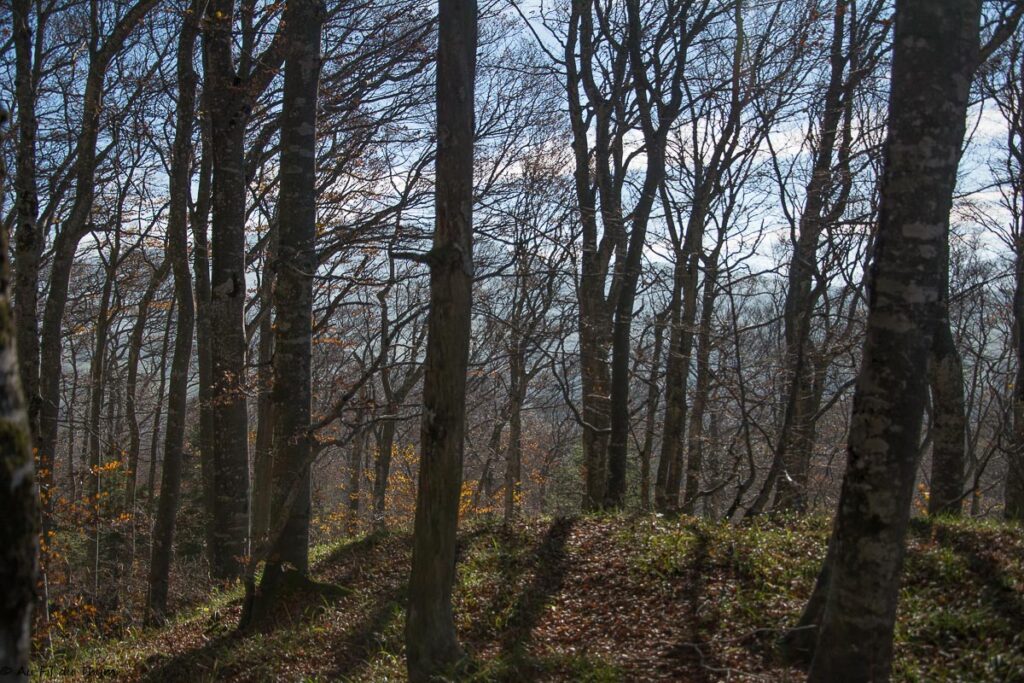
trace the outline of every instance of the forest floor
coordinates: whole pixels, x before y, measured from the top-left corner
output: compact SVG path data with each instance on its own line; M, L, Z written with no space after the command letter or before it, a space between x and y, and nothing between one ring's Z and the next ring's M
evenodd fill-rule
M795 621L812 586L830 528L826 519L760 521L737 527L687 518L673 522L655 517L586 517L524 522L505 529L499 522L476 520L466 523L460 539L455 611L461 641L470 653L473 681L799 681L802 674L779 664L773 645L781 630ZM349 588L348 594L317 605L296 605L272 633L241 636L235 630L241 607L240 590L223 592L162 628L137 631L118 641L97 642L61 652L39 663L38 680L198 681L404 681L403 636L405 584L411 545L408 533L377 534L315 549L315 579ZM921 520L912 525L896 635L896 681L1024 681L1024 530L994 522Z

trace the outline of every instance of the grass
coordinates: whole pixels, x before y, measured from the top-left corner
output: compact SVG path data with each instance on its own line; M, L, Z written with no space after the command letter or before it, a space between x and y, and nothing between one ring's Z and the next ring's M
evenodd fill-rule
M467 523L459 543L459 579L454 598L457 627L469 656L468 681L625 681L802 680L800 672L781 666L773 646L781 630L795 621L811 589L829 533L827 519L761 520L737 527L690 518L669 521L659 517L604 517L526 521L508 528L485 519ZM271 633L242 636L235 633L241 598L239 589L222 592L159 629L135 630L119 641L99 641L64 650L37 664L36 680L201 681L404 681L402 630L410 540L405 533L377 534L314 549L315 579L347 587L351 592L328 599L316 610L293 610L297 616ZM999 523L943 519L912 524L896 636L896 681L1024 681L1024 530Z

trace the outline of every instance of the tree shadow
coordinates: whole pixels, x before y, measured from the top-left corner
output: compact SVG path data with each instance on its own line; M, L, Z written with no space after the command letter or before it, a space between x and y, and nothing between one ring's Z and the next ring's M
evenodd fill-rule
M551 597L561 591L568 568L568 558L566 547L574 522L572 518L559 518L554 521L535 550L532 561L534 573L531 583L517 598L514 609L508 620L500 641L502 654L514 661L522 658L531 639L531 635Z
M357 677L371 665L377 653L381 650L396 653L404 646L401 628L394 629L395 621L403 618L407 601L409 556L413 539L408 535L384 534L391 543L370 537L346 547L331 556L324 564L349 563L344 572L332 578L349 581L353 585L371 583L362 587L373 597L366 605L357 605L362 616L342 637L333 642L334 657L333 670L327 673L327 680L351 680ZM489 530L485 527L474 527L458 536L456 548L457 560L465 555L477 540ZM398 563L394 571L366 576L367 569L383 567L387 562Z
M539 661L528 653L534 630L552 597L561 590L569 567L566 545L575 521L571 518L557 518L546 530L540 539L531 544L530 533L514 525L494 530L496 558L497 590L486 604L475 610L474 621L463 633L463 639L471 649L488 652L485 679L499 681L534 680L542 667ZM484 572L491 574L489 566ZM514 593L516 586L522 586Z
M704 624L712 627L718 620L719 610L711 602L712 610L703 609L701 603L705 593L706 573L709 568L709 556L710 538L707 532L701 528L699 524L694 523L687 525L686 529L695 536L696 541L691 551L692 557L685 570L686 578L685 583L686 589L681 597L684 604L683 614L687 627L685 635L668 650L667 655L684 663L693 671L693 677L687 679L696 682L710 681L718 663L712 652L712 644L705 634Z
M1024 632L1024 597L1013 586L1012 582L999 562L989 549L972 545L969 537L941 526L935 526L935 537L938 542L954 551L965 560L968 570L973 574L981 588L980 598L985 601L994 612L1015 626L1019 631Z
M216 665L221 655L243 641L247 637L232 629L205 642L202 646L185 651L156 666L143 671L140 681L147 683L193 683L222 677L224 672Z

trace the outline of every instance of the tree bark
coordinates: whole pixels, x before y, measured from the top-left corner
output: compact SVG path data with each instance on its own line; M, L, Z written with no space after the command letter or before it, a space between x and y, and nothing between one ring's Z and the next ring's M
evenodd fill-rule
M234 0L213 0L208 3L204 36L205 95L211 130L209 138L212 163L212 226L210 243L211 269L209 310L211 369L210 399L212 419L216 426L212 433L213 485L213 576L220 579L234 579L242 574L244 557L249 553L250 490L246 388L246 369L247 341L244 322L246 295L246 218L245 131L257 94L250 91L249 74L236 71L233 49Z
M428 256L430 271L430 301L423 395L424 406L421 427L421 451L405 639L408 675L411 683L423 683L450 670L462 656L456 635L451 600L455 574L456 535L461 488L465 421L465 395L470 335L473 268L472 239L474 136L474 95L477 37L477 9L475 0L440 0L437 64L437 140L435 206L436 215L433 247Z
M22 387L27 404L29 424L34 441L39 437L39 322L38 318L39 280L42 253L46 238L37 221L39 210L36 165L36 137L38 129L36 110L36 79L33 56L33 32L30 21L33 3L29 0L12 0L13 35L15 50L15 93L18 109L18 141L16 151L16 173L14 182L16 219L15 240L16 263L13 288L19 368ZM42 41L45 34L45 15L37 14L36 41ZM41 46L35 45L37 55ZM47 475L51 484L53 475Z
M977 59L980 1L899 0L897 4L885 166L881 186L881 206L874 262L869 277L869 312L860 373L857 379L848 445L848 462L832 536L833 554L823 573L828 575L826 596L816 646L809 674L810 682L887 680L891 671L892 639L924 408L926 403L928 354L941 316L945 288L949 217L960 149L964 136L968 93Z
M213 443L214 421L212 401L212 363L210 306L211 296L208 227L212 189L212 157L209 125L201 125L202 154L199 171L198 194L195 211L192 216L194 293L196 319L195 324L197 367L199 379L198 395L199 421L199 443L204 513L205 547L208 564L212 568L216 562L214 529L215 505L215 469L213 457Z

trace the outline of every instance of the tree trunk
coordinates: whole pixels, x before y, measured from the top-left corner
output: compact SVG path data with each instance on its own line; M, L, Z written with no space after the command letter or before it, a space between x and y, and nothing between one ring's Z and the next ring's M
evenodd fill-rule
M170 174L170 210L168 218L168 260L173 271L175 298L178 308L173 356L171 366L164 453L160 494L152 537L147 606L147 619L155 623L163 623L166 614L169 578L177 509L179 503L185 438L189 372L195 311L188 257L188 204L191 176L190 163L195 113L197 78L193 65L195 46L199 32L199 2L192 2L179 35L177 65L178 97Z
M654 335L650 374L648 378L648 392L646 402L646 411L643 442L640 451L641 476L640 481L640 506L642 511L649 511L651 506L651 457L654 439L656 418L661 391L658 380L661 370L661 359L665 325L670 311L666 310L656 316L654 327Z
M437 64L437 142L435 202L436 219L432 250L427 257L430 268L430 301L423 395L424 406L421 427L421 452L405 636L408 674L411 683L423 683L451 669L461 657L452 611L451 597L455 576L456 535L461 488L465 421L465 395L470 335L473 268L472 250L474 99L477 34L477 9L475 0L440 0Z
M272 364L274 344L272 298L274 273L272 264L276 253L276 233L269 237L261 290L262 305L267 308L259 328L257 384L257 429L253 468L253 494L252 498L253 512L253 538L256 543L263 542L269 529L273 464L273 403L271 399L273 376ZM273 233L277 232L276 220L270 228Z
M128 464L124 503L125 509L134 513L138 476L137 472L141 446L141 438L136 401L138 369L144 338L146 325L149 319L149 309L158 289L170 269L170 262L167 258L164 264L154 271L149 284L138 305L138 312L129 343L129 353L127 363L126 414L129 432Z
M0 224L0 492L0 519L4 520L0 527L0 585L4 586L0 606L0 665L4 680L28 682L31 644L31 611L36 598L39 514L30 429L20 386L13 311L10 303L11 285L9 238L6 226ZM0 160L0 184L6 181L6 170ZM6 113L0 112L0 131L6 123Z
M817 269L817 252L821 234L825 226L827 202L834 189L833 158L845 109L844 92L847 87L844 76L847 59L843 49L844 37L844 23L848 14L845 0L837 0L833 20L829 80L823 105L820 140L814 154L811 176L806 187L806 204L800 220L798 237L793 244L784 309L784 321L786 352L786 370L789 381L786 410L789 414L784 416L772 473L765 485L765 499L773 483L777 486L776 508L803 513L807 507L807 480L810 458L813 451L813 413L809 409L813 390L808 355L811 316L819 294L812 287Z
M964 384L962 362L951 331L947 313L939 324L933 343L929 366L929 378L932 394L932 454L931 487L928 506L929 515L945 514L958 516L962 509L966 456L966 418L964 404Z
M201 125L203 154L200 161L198 194L195 211L191 218L194 247L193 262L196 318L195 322L197 367L199 379L198 393L199 413L199 446L202 481L206 558L211 569L216 563L214 530L215 490L215 469L213 457L213 443L214 421L212 401L212 363L210 305L211 298L209 245L208 240L208 223L212 191L212 157L209 125Z
M683 514L693 515L699 491L704 449L703 424L711 380L710 360L711 328L717 284L717 262L718 250L710 258L706 269L703 286L702 304L697 343L698 347L696 364L697 374L687 438L687 458L684 490L680 510Z
M313 277L318 265L316 249L316 132L321 32L326 10L321 0L289 0L285 7L286 61L282 107L278 266L274 297L274 337L273 378L271 390L273 427L273 492L266 564L258 591L246 597L249 606L242 618L242 628L263 622L271 613L286 584L296 579L305 581L309 571L308 554L311 510L310 470L312 450L311 419L311 368Z
M16 339L21 384L27 404L29 424L34 441L39 437L39 323L38 319L39 277L42 253L45 242L45 232L38 224L38 199L36 165L36 137L38 129L36 110L36 85L33 64L33 31L29 21L33 5L32 0L12 0L13 35L15 50L15 93L18 109L18 141L16 151L16 173L14 182L16 219L15 240L16 263L13 286ZM43 40L45 19L37 13L37 40ZM51 485L53 475L47 475Z
M209 313L211 365L211 410L213 423L212 442L214 497L212 574L219 579L232 579L241 576L244 556L249 553L249 491L248 422L246 392L246 365L247 343L244 321L246 294L246 218L245 133L254 97L248 90L245 75L236 73L233 54L233 25L235 8L233 0L214 0L208 3L204 39L206 82L205 96L211 124L212 192L211 271Z
M388 418L383 421L381 425L378 440L378 449L374 472L373 509L373 525L375 530L383 530L386 526L386 496L396 428L396 419ZM398 409L397 403L389 402L386 407L387 415L394 415Z
M968 94L978 54L980 1L899 0L897 4L885 169L881 183L881 206L876 250L869 281L869 312L860 373L857 380L848 445L848 462L832 536L832 559L826 563L827 587L820 629L808 680L815 682L888 680L891 668L893 630L918 456L921 424L927 393L927 359L942 311L945 290L949 216L959 155L964 134Z
M104 507L101 503L101 470L102 460L100 438L100 425L105 385L104 371L106 363L107 335L112 315L110 309L113 284L120 254L120 235L115 226L114 239L105 276L95 327L94 347L90 362L90 399L87 432L88 436L89 480L90 484L89 505L94 536L90 545L89 566L94 601L99 597L99 573L102 511Z
M150 447L150 462L149 479L150 493L147 503L147 510L152 513L155 502L155 488L157 465L159 458L159 447L160 427L162 418L165 393L167 360L174 312L175 302L172 301L163 333L160 359L158 371L159 377L157 392L157 400L152 419Z

